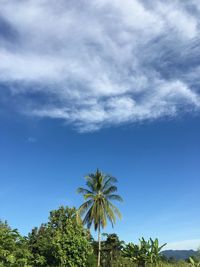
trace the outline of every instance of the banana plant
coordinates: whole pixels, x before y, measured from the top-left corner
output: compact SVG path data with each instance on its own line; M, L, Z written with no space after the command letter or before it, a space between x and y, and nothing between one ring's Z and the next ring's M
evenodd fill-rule
M160 246L159 247L159 242L157 238L154 240L150 238L149 243L150 241L150 247L151 247L149 255L150 257L150 263L153 264L155 265L153 266L158 266L159 263L161 258L161 254L160 253L163 247L166 246L166 243Z
M127 244L123 250L122 253L125 258L129 258L132 262L137 264L138 267L145 267L148 262L149 262L148 257L149 259L148 253L149 255L150 245L149 241L145 241L143 237L142 239L139 240L139 245L136 245L132 243Z
M147 263L151 262L150 261L150 257L151 245L149 240L147 241L142 237L143 238L139 239L139 249L138 262L138 266L141 267L145 267Z
M161 250L166 244L164 244L160 246L159 245L158 239L152 240L154 239L149 239L147 242L144 238L140 238L142 239L139 239L139 245L134 245L133 243L129 243L123 250L123 256L132 260L132 262L136 263L138 267L144 267L148 264L150 264L153 266L158 266L159 263L161 258L160 252Z

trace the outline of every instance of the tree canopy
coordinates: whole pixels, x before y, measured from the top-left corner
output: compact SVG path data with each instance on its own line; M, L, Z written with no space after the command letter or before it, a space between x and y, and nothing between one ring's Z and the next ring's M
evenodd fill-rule
M77 222L76 214L77 210L75 208L61 207L57 210L51 211L50 214L48 223L42 225L38 228L33 229L33 230L29 236L29 245L35 259L34 266L66 266L71 267L78 266L83 267L87 266L87 262L88 256L92 253L92 249L89 240L90 236L87 230L83 228L83 225Z

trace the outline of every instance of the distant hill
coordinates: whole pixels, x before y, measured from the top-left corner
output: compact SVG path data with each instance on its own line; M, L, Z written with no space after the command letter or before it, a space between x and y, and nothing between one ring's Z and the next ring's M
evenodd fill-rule
M198 253L196 251L192 250L165 250L164 252L163 250L161 254L168 258L173 258L177 260L183 260L187 259L192 256L194 256Z

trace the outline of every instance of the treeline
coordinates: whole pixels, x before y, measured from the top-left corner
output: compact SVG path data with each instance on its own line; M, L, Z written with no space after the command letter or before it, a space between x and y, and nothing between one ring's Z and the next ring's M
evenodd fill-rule
M6 222L0 222L0 266L19 267L55 266L56 267L67 266L71 267L78 266L88 266L87 262L92 254L91 237L89 232L84 228L82 224L78 223L76 217L76 208L61 207L57 210L51 211L48 222L43 224L38 228L34 228L28 235L27 237L21 237L19 233L16 229L12 230Z
M97 266L98 242L94 241L90 233L77 218L77 211L75 208L61 207L57 210L51 211L48 222L43 224L39 227L32 230L27 237L22 237L16 229L11 229L7 222L0 221L0 266L9 267L92 267ZM147 241L142 238L138 245L131 243L127 244L119 239L116 234L104 234L105 241L101 241L101 267L116 267L125 266L123 267L171 266L181 267L188 266L197 266L196 259L190 262L182 261L177 262L173 260L169 261L160 254L161 249L165 245L159 246L158 240L151 239Z

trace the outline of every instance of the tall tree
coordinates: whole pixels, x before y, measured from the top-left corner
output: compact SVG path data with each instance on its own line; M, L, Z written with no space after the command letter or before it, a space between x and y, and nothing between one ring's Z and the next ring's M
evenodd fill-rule
M86 184L87 188L81 188L83 187L78 188L78 193L83 194L85 201L78 209L78 214L80 217L84 216L83 222L89 228L94 224L94 230L98 232L98 267L100 266L101 244L101 229L105 228L107 224L107 220L109 220L113 227L116 221L116 216L121 218L121 214L117 207L112 203L113 200L122 201L122 197L116 194L117 189L116 185L117 179L112 176L103 174L102 172L97 169L97 171L86 176Z

